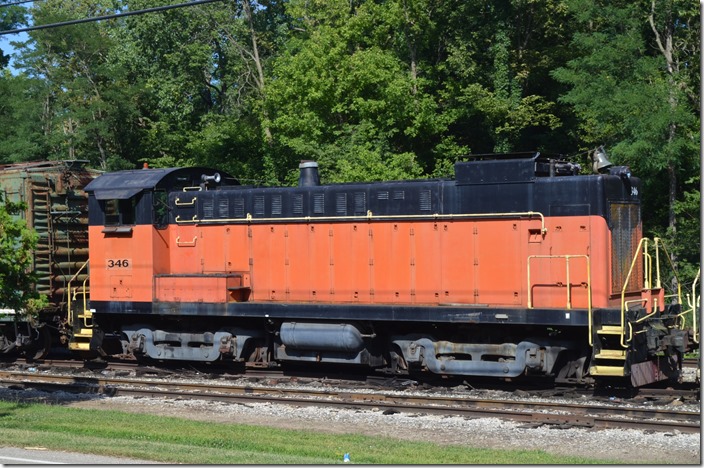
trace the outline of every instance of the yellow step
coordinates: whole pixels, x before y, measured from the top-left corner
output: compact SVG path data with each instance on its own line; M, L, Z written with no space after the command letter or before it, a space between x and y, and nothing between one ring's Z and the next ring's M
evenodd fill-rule
M626 356L626 350L608 349L602 349L599 353L595 355L595 358L600 359L612 359L625 360Z
M90 349L90 344L89 342L81 343L72 342L70 343L69 344L69 349L73 351L89 351Z
M605 325L600 328L597 332L598 334L619 335L623 334L623 329L621 326L617 326Z
M91 329L86 329L82 328L81 330L80 328L80 332L74 334L74 338L83 337L91 338L93 335L93 330Z
M624 376L624 368L621 366L605 366L597 365L590 367L590 374L594 376L609 376L620 377Z

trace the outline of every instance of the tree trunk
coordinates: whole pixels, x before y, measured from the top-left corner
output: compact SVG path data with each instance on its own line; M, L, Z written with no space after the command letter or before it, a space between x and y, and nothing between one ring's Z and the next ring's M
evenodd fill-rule
M674 27L671 11L668 17L666 24L662 32L657 28L655 22L656 0L651 0L651 10L648 20L655 37L658 48L665 59L670 92L668 98L670 106L673 110L677 107L677 98L675 91L679 84L676 80L676 75L679 70L678 64L674 58L674 47L673 43ZM672 155L667 165L669 187L668 194L668 227L673 237L676 235L676 220L675 205L677 193L677 184L676 161ZM669 146L673 144L676 136L677 126L673 121L669 126L668 138L667 142ZM673 257L673 263L676 264L676 259Z
M412 85L411 93L414 97L417 93L417 49L413 35L411 31L410 25L412 21L408 9L406 2L403 3L405 18L405 27L406 39L409 51L410 69Z
M265 80L262 63L258 51L258 45L252 15L250 0L243 0L243 9L250 28L251 39L252 43L252 52L257 72L258 79L256 81L261 95L264 102L263 111L265 123L268 122L268 115L266 109L266 103ZM267 142L269 144L273 141L271 130L267 123L264 126L264 131Z

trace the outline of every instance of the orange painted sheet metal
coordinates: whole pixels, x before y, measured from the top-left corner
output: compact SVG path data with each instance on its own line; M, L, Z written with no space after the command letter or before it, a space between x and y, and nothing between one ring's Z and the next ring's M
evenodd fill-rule
M611 307L620 304L620 296L617 302L613 301L615 296L612 289L611 249L612 237L604 218L592 217L591 236L591 242L588 251L590 257L592 304L594 308L607 307Z
M91 294L91 300L102 301L152 301L152 282L154 271L153 227L149 225L138 225L132 227L129 232L103 232L105 228L101 226L89 226Z
M319 227L331 230L328 235L330 239L323 245L317 243L313 246L312 265L311 271L320 284L328 282L328 289L334 290L335 301L368 303L374 301L370 274L373 267L374 252L370 250L370 233L371 225L367 223L353 223L355 224L324 225ZM324 264L327 259L332 259L334 276L330 275L330 271L325 271ZM300 256L306 253L291 251L292 256ZM324 301L330 300L325 297L320 297Z
M587 307L589 282L588 275L588 262L586 256L533 256L529 258L530 268L530 280L526 283L531 285L529 292L533 307L539 308L550 307L559 307L568 309L576 307L582 308Z
M526 274L526 257L531 253L526 251L530 234L528 227L511 221L487 223L477 223L473 230L473 251L474 257L473 266L474 278L473 291L477 303L486 304L517 305L518 301L522 302L527 285L524 279ZM544 250L545 245L541 242L533 245L537 249Z
M166 229L152 229L153 262L154 274L165 274L170 273L171 269L169 250L170 243L169 236L169 231Z
M155 277L155 300L165 302L194 302L217 303L231 302L236 300L240 300L242 291L248 289L249 283L249 275L232 275L223 274L219 275L192 275L174 276L168 275Z
M206 257L206 254L200 228L192 224L169 229L169 252L171 269L170 273L175 274L202 273L207 259L210 266L212 261L212 267L213 271L222 271L224 259L223 262L213 263L210 256ZM209 251L219 255L222 259L222 244L210 247Z
M533 307L584 308L588 303L588 283L592 289L593 307L606 307L614 294L611 290L609 245L611 236L602 217L547 218L546 236L535 233L535 221L469 221L361 223L255 224L250 225L172 226L165 230L157 230L149 226L135 226L129 235L104 233L101 226L90 227L92 296L96 300L118 300L139 301L185 299L209 301L241 300L349 303L460 304L528 306L529 297ZM213 275L247 271L251 276L251 290L235 299L227 293L228 284L215 286L210 282L204 288L221 288L217 293L198 293L184 280L168 280L162 288L152 291L155 275ZM586 255L590 258L591 280L589 284ZM190 293L176 293L179 288L189 289Z
M331 281L334 265L330 265L330 231L327 226L316 227L305 224L293 224L285 227L283 238L287 261L286 267L287 271L286 277L290 296L302 298L299 300L316 302L322 299L326 299L336 291L331 289ZM296 239L303 239L305 245L295 245ZM311 265L322 265L318 268L310 269ZM292 256L287 254L293 252Z
M375 301L381 303L408 303L412 301L411 291L415 276L413 261L415 255L412 244L409 242L411 225L407 223L393 223L386 229L375 229L373 242L374 250L373 278L374 296Z
M337 303L403 303L434 304L453 303L528 306L528 290L534 307L585 308L588 304L588 277L586 255L590 258L593 307L607 307L610 279L608 248L610 237L604 219L595 217L555 217L546 219L548 231L543 237L535 220L458 220L454 221L327 223L178 226L171 226L171 274L194 274L239 271L251 271L251 301L315 301ZM528 268L529 256L531 264L529 287Z

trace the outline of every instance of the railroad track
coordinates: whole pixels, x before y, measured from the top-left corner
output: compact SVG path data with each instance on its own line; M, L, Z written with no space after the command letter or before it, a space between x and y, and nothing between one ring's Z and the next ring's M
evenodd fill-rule
M251 382L266 381L281 383L302 382L324 382L342 387L358 389L363 388L379 390L403 390L423 384L408 376L393 376L362 373L358 374L284 370L277 368L251 368L235 370L231 368L180 366L150 366L133 360L102 362L54 359L32 361L18 360L6 363L5 370L29 370L47 373L94 373L98 371L118 376L127 376L163 378L173 377L198 380L205 378L247 380ZM648 401L657 404L666 401L679 400L685 403L700 402L700 386L698 382L685 382L673 387L612 388L568 387L554 387L547 383L532 383L502 382L496 379L483 380L479 379L471 382L437 383L437 389L447 388L462 389L466 388L503 391L507 392L524 391L530 396L550 398L556 396L567 398L589 398L593 401L607 401L616 399L635 403Z
M683 366L683 367L696 368L700 366L700 358L696 357L697 358L684 358L682 362Z
M485 418L490 417L521 422L533 426L549 424L563 427L610 428L637 429L664 432L700 433L700 412L680 411L611 405L592 405L527 401L483 399L469 397L401 395L378 392L298 389L244 385L225 385L213 383L193 383L157 381L141 379L50 375L10 371L0 371L0 385L13 388L31 388L49 391L63 391L121 396L207 400L242 404L261 403L285 404L299 406L334 406L350 409L380 410L388 414L397 412L434 414L472 418Z
M69 358L65 359L58 358L54 359L29 360L19 357L8 360L0 360L0 364L4 363L5 367L16 366L22 368L36 367L47 368L75 368L117 370L132 370L138 373L152 373L165 375L184 372L183 364L175 364L161 363L158 367L146 365L138 361L132 360L88 361ZM195 364L190 364L188 369L205 373L224 374L235 372L245 376L256 376L277 374L281 376L283 371L274 368L267 368L243 366L236 370L231 367L203 366L199 367ZM699 368L700 358L684 358L683 363L683 368ZM341 373L335 376L343 380L350 377L350 373ZM324 375L319 372L308 370L303 375ZM382 380L389 377L380 376L372 377L368 375L365 377L375 380ZM489 380L496 384L500 380L493 378ZM400 379L405 376L396 376Z

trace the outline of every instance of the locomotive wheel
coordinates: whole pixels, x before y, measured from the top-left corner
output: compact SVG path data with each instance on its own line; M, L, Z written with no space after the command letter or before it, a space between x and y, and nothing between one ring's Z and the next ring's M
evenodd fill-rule
M24 353L27 360L36 360L45 358L49 353L52 341L50 331L45 327L41 327L36 329L38 336L26 350Z
M15 343L0 332L0 356L13 355L16 353Z

